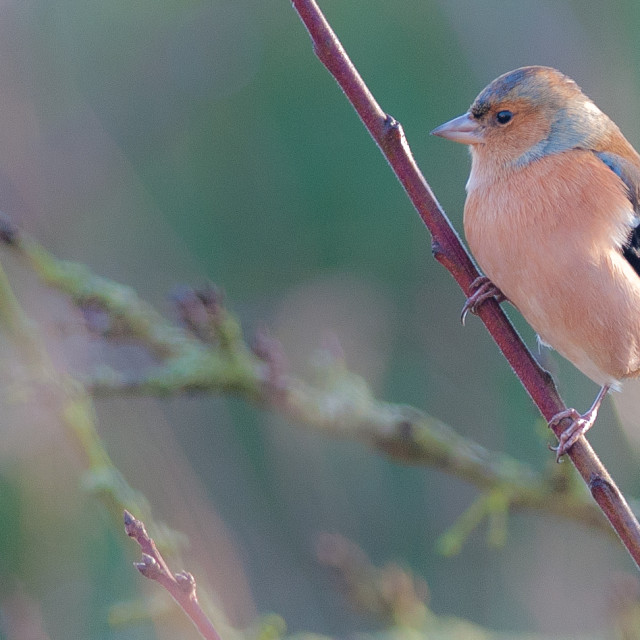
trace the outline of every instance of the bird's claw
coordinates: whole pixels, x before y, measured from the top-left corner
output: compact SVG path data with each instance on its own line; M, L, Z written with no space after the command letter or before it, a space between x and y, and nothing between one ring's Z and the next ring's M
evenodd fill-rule
M479 307L488 299L494 298L499 304L507 299L502 292L494 285L488 277L484 276L480 276L471 283L470 288L473 292L467 299L461 311L460 321L464 327L466 317L469 312L476 314Z
M555 415L549 422L549 427L553 429L563 420L568 418L572 421L562 432L558 438L558 446L549 448L556 452L556 461L559 462L562 456L592 427L596 420L600 406L604 398L610 389L610 385L606 384L600 390L592 406L586 413L581 415L573 408L563 410Z
M575 409L571 408L560 412L553 417L549 422L549 427L552 428L560 423L564 419L569 418L572 422L562 432L558 439L558 445L548 447L556 453L556 462L559 462L562 457L577 441L581 437L592 427L596 419L596 415L590 412L583 415L579 414Z

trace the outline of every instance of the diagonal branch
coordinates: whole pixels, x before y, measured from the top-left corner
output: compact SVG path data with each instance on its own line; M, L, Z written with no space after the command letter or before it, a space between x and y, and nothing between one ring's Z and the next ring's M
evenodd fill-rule
M314 0L293 0L293 5L309 32L317 56L335 78L390 164L432 236L432 246L435 257L451 273L467 296L471 294L470 285L480 275L415 162L401 126L395 119L384 113L368 89ZM496 302L490 301L480 307L478 314L527 391L547 421L566 408L549 374L540 367ZM582 437L567 453L638 566L640 567L640 526L624 498L586 439ZM563 421L553 427L557 437L567 425Z
M213 624L201 608L197 596L195 579L191 573L184 571L175 574L171 571L152 538L148 534L144 524L125 509L124 516L125 532L140 545L142 552L142 560L133 564L143 576L160 584L173 598L180 606L196 627L204 640L221 640L221 636L217 632Z

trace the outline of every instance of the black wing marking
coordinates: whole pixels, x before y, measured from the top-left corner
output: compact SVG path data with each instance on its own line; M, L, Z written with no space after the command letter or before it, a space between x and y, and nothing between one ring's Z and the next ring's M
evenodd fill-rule
M638 275L640 275L640 227L636 226L633 230L629 238L627 243L623 248L623 254L632 266Z
M636 215L635 225L630 230L627 241L623 247L623 255L631 265L640 277L640 170L631 163L620 156L616 154L605 152L596 152L596 155L623 181L627 188L627 193Z

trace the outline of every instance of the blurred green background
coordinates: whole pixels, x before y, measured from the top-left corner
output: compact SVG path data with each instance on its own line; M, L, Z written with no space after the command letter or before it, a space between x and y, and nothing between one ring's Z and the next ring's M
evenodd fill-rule
M170 316L169 294L176 285L212 281L223 287L248 336L263 326L282 341L293 371L305 377L316 349L337 337L351 369L364 376L380 398L418 406L489 448L505 451L540 468L552 461L535 409L477 319L458 323L463 296L449 275L431 258L429 236L387 165L332 78L314 57L306 31L287 0L157 1L8 0L0 6L0 207L59 257L86 263L97 273L128 284ZM232 398L194 396L169 399L115 398L96 402L100 431L121 471L151 500L157 517L191 537L186 566L216 595L234 625L253 624L256 613L281 613L292 633L305 630L342 636L376 628L375 622L352 611L313 560L313 540L320 531L340 532L361 546L375 562L400 561L427 580L435 613L460 616L505 633L598 634L609 625L607 592L620 571L634 571L627 555L606 537L536 514L513 515L505 548L487 548L483 526L454 559L439 556L435 541L478 496L475 488L437 471L399 466L359 444L333 441ZM383 109L401 121L420 167L459 230L469 163L465 148L427 135L436 125L464 111L478 92L498 74L525 64L551 64L573 77L640 147L640 78L637 40L640 6L632 2L595 3L586 1L406 0L399 2L320 0L320 4ZM72 444L47 412L14 407L19 379L5 362L0 460L1 638L176 638L148 623L113 629L105 621L112 604L135 598L143 582L130 565L136 551L80 486L82 463ZM59 367L86 372L105 361L124 370L141 368L145 356L132 344L111 345L86 335L79 314L9 257L4 258L23 305L40 325ZM628 445L608 402L590 439L628 494L640 495L636 447ZM596 392L595 386L553 355L541 353L570 405L586 409ZM533 349L536 337L512 309L508 311ZM45 635L21 631L18 614L23 612Z

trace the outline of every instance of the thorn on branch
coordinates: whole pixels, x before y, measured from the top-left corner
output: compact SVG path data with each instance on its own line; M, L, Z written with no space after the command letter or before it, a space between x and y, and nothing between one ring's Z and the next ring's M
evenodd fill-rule
M431 244L431 251L433 256L438 262L442 263L442 258L444 251L441 243L434 238L433 237Z
M401 123L392 116L387 113L384 121L385 133L386 136L391 136L395 138L400 138L404 137L403 129Z
M434 259L451 273L464 290L460 277L464 275L460 265L460 257L458 253L458 247L449 245L440 241L432 235L431 248L432 255ZM468 271L466 275L470 278L469 283L480 274L474 268L474 271Z
M598 495L610 500L617 495L612 486L605 478L592 472L590 479L589 488L593 496L597 499Z

